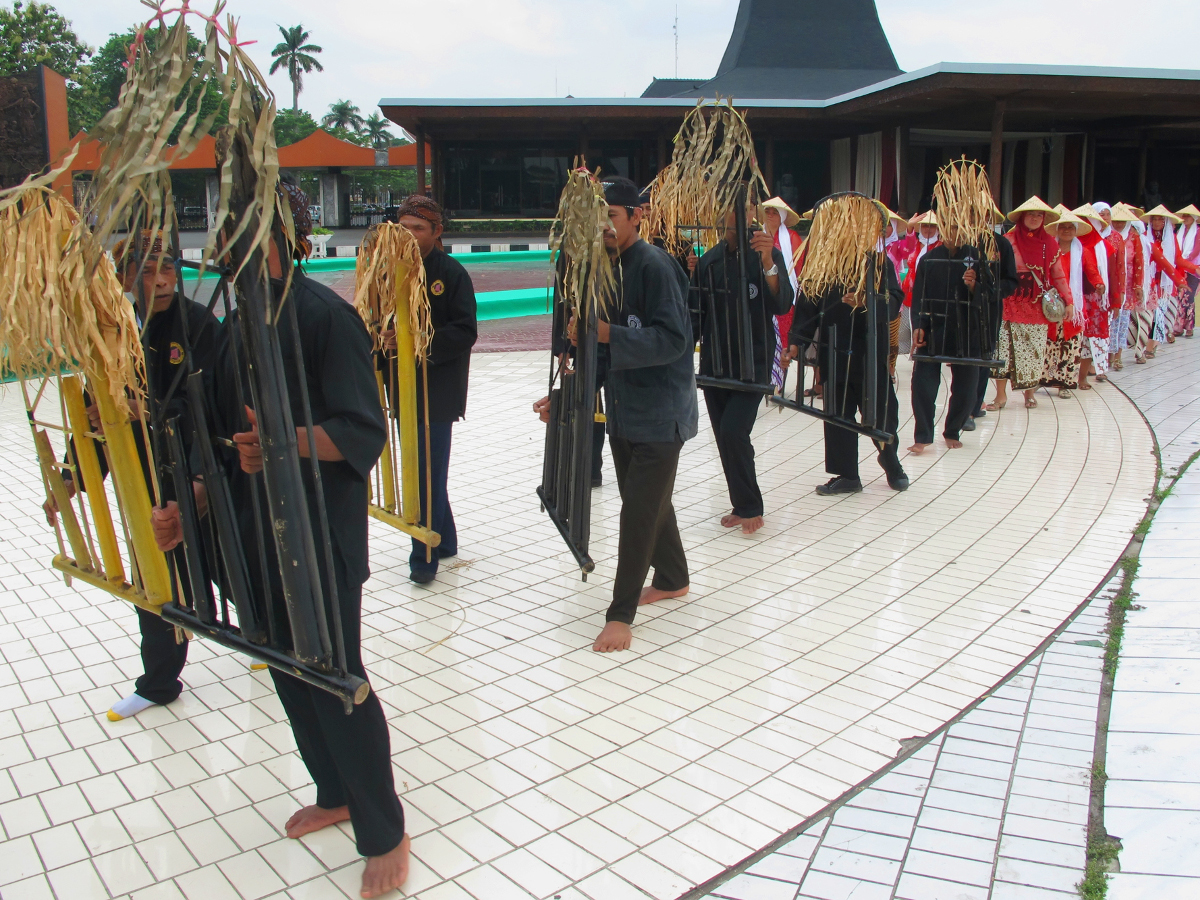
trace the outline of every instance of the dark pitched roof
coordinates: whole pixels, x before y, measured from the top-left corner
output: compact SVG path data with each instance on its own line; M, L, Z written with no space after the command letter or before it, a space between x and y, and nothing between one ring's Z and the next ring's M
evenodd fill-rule
M654 78L651 83L640 96L644 98L658 98L674 96L684 91L695 89L710 79L704 78L689 79L677 78L668 78L664 79Z
M721 95L747 98L825 99L891 78L901 73L880 22L874 0L741 0L730 40L715 77L695 86L685 85L669 96L690 97ZM648 93L642 96L668 96ZM657 87L657 80L647 91Z

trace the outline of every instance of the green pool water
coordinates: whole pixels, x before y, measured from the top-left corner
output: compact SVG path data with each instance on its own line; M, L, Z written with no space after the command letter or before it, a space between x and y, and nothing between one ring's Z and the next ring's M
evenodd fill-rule
M479 290L490 280L488 268L502 265L511 268L516 264L540 274L543 270L548 274L550 251L514 251L510 252L460 254L453 257L464 265L475 281L479 320L484 321L542 314L549 311L549 292L546 285L497 290ZM356 260L352 256L311 260L304 265L305 272L315 279L327 284L337 280L342 274L355 271ZM196 270L184 269L183 276L188 296L205 301L203 287L194 283L199 280ZM218 276L212 273L205 273L203 282L216 281Z

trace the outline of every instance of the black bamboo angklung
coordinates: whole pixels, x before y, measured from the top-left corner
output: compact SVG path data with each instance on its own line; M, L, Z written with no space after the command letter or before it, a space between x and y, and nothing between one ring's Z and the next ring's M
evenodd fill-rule
M1000 262L975 258L960 259L922 259L920 266L924 273L913 296L912 319L914 329L921 322L928 322L924 347L915 350L912 355L913 361L922 361L999 368L1003 363L995 355L1002 306L999 296ZM962 279L967 268L974 268L977 276L975 292L967 292Z
M560 256L555 290L554 331L549 390L550 418L546 428L542 481L537 491L542 507L559 531L578 564L584 581L596 566L589 554L593 449L592 433L596 415L598 358L597 317L594 304L587 305L587 313L577 325L574 348L570 339L571 310L563 301L560 289L565 258Z
M744 185L737 191L735 225L737 272L731 280L728 265L724 266L722 281L718 284L710 266L702 279L697 268L690 278L689 304L692 320L697 326L696 338L700 346L696 379L698 387L714 387L767 394L772 391L769 377L772 359L754 359L752 313L750 306L751 279L747 269L747 262L753 252L750 246L751 231L741 211L747 208L747 189ZM764 335L773 327L764 301L762 305ZM768 373L766 384L756 381L756 370L761 368ZM680 227L681 233L703 230L706 226L691 225ZM766 286L760 277L755 283L760 297L765 297ZM722 233L713 243L718 246L725 241ZM711 371L701 375L706 367Z
M232 353L239 409L249 405L256 413L263 454L263 473L250 477L256 538L248 548L243 541L225 469L216 451L201 373L193 370L191 344L185 329L186 387L198 472L184 456L177 418L166 423L171 473L181 502L184 531L182 579L186 577L192 602L178 600L163 606L164 618L201 636L237 650L339 696L347 711L367 697L368 683L347 673L327 518L322 491L295 316L270 284L261 250L252 240L254 222L235 242L209 307L222 297L227 328L236 321L239 340L228 339L226 352ZM309 464L318 502L317 516L311 514L306 496L292 403L283 365L282 344L292 343L301 387L299 401L309 439ZM253 189L254 169L237 165L230 203L236 217L249 214L244 199ZM202 526L187 489L195 475L202 477L209 497L208 529ZM207 590L196 591L206 572L217 581L220 604L215 606ZM287 622L280 622L271 596L273 584L281 591ZM170 396L155 400L160 409L170 403ZM228 290L230 275L235 272L233 298ZM228 152L239 152L236 138ZM328 576L322 584L320 561ZM261 535L272 534L270 547ZM231 601L237 622L228 614ZM206 562L217 559L216 571ZM243 396L243 378L250 396Z
M850 314L850 339L846 346L853 346L855 333L861 329L865 338L862 384L862 414L846 406L844 397L837 394L837 384L847 382L846 374L841 379L828 376L841 367L847 374L853 362L850 353L838 348L839 326L826 321L826 308L822 305L818 307L812 338L799 343L798 372L794 396L772 395L770 401L780 406L810 415L830 424L864 435L878 442L892 443L897 437L884 430L887 398L879 396L879 388L889 376L886 345L889 323L888 300L882 266L892 264L881 250L870 250L862 255L859 271L863 273L863 303ZM845 196L867 197L853 192L840 192L821 199L813 209L818 210L826 202ZM821 298L797 298L797 315L803 303L821 302ZM823 397L805 391L822 384ZM880 215L886 230L886 214L881 211Z

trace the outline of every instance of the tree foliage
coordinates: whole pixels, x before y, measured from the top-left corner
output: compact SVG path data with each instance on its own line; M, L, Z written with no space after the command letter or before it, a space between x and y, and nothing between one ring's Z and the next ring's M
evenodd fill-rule
M322 119L322 125L332 133L339 129L354 135L361 131L365 123L364 119L359 108L349 100L340 100L330 105L329 111Z
M0 8L0 75L14 75L29 71L43 64L73 81L93 51L75 35L70 23L50 4L33 2L27 5L18 0L11 9Z
M363 143L376 149L384 149L391 145L393 135L389 129L390 123L377 113L372 113L365 121L360 132Z
M319 127L317 122L308 111L300 110L285 110L278 110L274 127L276 142L280 147L295 143L313 133Z
M303 75L314 70L320 72L324 71L320 63L312 54L322 52L322 47L307 42L311 34L298 24L289 28L278 26L283 39L270 53L275 59L269 70L269 74L273 74L279 69L285 66L293 89L293 112L298 111L298 97L303 88Z
M108 111L116 106L125 80L130 47L136 37L136 28L132 27L122 34L112 34L94 55L89 66L80 73L79 86L68 93L72 134L80 129L90 130ZM206 115L221 108L223 101L216 83L210 82L199 99L201 114ZM194 60L199 59L204 49L202 42L194 36L188 36L188 54ZM156 29L149 29L144 37L148 46L152 51L160 37ZM188 100L189 113L195 109L196 101L194 96ZM224 122L224 115L219 113L218 123Z

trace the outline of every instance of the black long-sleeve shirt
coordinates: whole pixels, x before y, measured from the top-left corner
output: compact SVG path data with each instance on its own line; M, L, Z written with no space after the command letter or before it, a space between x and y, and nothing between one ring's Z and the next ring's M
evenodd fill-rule
M862 377L867 341L867 326L865 307L854 308L843 301L847 289L839 286L818 297L810 299L801 291L796 299L792 324L789 334L789 344L802 347L815 338L819 328L834 328L836 350L842 355L849 354L849 376L853 379ZM894 266L885 258L881 258L885 281L883 291L887 299L887 318L889 322L898 315L903 298L903 291L897 280ZM876 349L880 359L886 361L889 350L889 335L886 325L878 329Z
M436 247L424 260L426 283L430 304L433 335L428 358L429 420L433 422L453 422L463 417L466 408L471 350L477 339L477 302L470 277L463 265ZM424 389L418 389L418 415L424 417Z
M749 316L752 338L752 354L756 382L763 384L769 383L776 345L775 332L771 322L771 317L785 314L793 305L795 297L787 274L788 266L779 248L772 248L772 260L778 271L778 291L771 293L759 253L751 251L746 257L746 273L749 290ZM728 321L733 324L732 305L736 298L730 295L738 290L740 269L737 252L723 240L702 256L697 267L697 281L703 294L708 288L710 276L714 291L714 304L722 343L725 337L726 307L730 307ZM701 308L700 315L702 333L700 375L714 376L714 325L707 309ZM730 328L728 360L724 360L724 348L718 350L726 368L722 378L739 378L741 355L734 334Z
M369 576L367 545L367 479L386 442L385 418L380 404L370 337L356 309L327 287L297 272L294 276L287 303L294 305L301 341L297 348L285 315L280 321L279 332L285 380L295 425L303 429L304 421L298 362L303 364L313 424L322 428L345 459L319 463L333 549L351 583L360 584ZM239 377L245 402L252 403L246 373L237 371L233 349L244 366L247 358L239 322L226 323L225 338L211 378L207 382L213 431L227 439L246 428L237 390ZM247 548L256 546L251 477L241 471L234 453L224 456L242 538ZM319 522L316 492L309 463L304 459L300 467L312 522ZM274 548L267 521L262 534L266 548ZM272 281L273 290L280 293L284 283Z
M677 263L664 251L639 239L624 251L617 260L617 300L608 315L610 331L606 388L608 430L611 436L635 442L683 442L697 435L698 411L694 371L692 334L686 299L689 282Z

